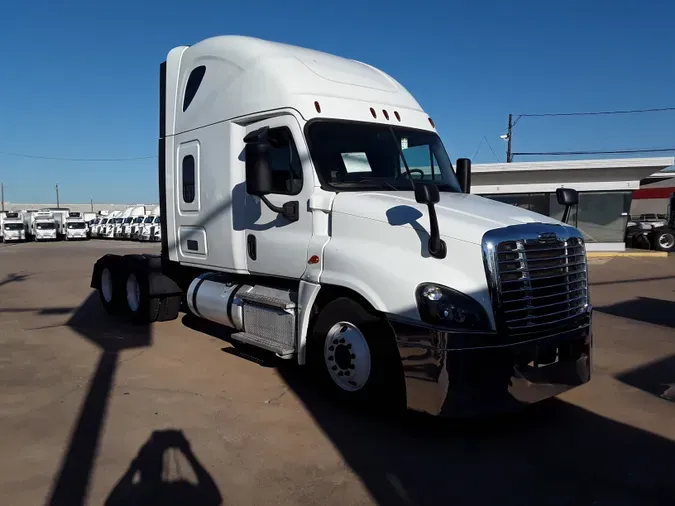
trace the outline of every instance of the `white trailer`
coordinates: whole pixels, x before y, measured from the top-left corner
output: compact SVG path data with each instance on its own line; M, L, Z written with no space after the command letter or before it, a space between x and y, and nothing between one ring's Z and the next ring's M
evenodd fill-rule
M65 240L84 240L89 238L87 229L87 225L82 212L69 212L66 218L64 237Z
M592 336L585 247L580 231L552 218L470 194L470 160L460 158L453 167L430 116L396 80L370 65L302 48L245 37L224 36L172 49L160 67L159 185L160 189L161 255L105 255L95 263L91 282L107 311L143 323L177 318L182 300L193 315L230 329L230 338L310 366L320 383L340 398L357 403L400 405L437 415L458 416L504 410L551 397L590 381ZM568 209L576 203L576 191L560 190L559 201Z
M0 213L0 242L21 242L26 240L26 236L23 213L14 211L9 211Z

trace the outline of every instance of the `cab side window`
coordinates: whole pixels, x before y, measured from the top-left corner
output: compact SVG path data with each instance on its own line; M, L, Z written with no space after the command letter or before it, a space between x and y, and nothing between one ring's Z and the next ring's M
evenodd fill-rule
M290 130L286 127L273 128L268 131L268 136L271 147L270 160L270 165L272 170L273 186L272 193L290 195L296 195L301 191L303 182L302 166L300 162L298 152Z

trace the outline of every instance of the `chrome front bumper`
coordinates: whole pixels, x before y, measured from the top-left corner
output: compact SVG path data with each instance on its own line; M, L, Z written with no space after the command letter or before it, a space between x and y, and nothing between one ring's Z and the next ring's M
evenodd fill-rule
M389 322L395 334L405 377L407 405L409 409L447 417L462 417L511 411L557 395L588 382L591 375L592 349L591 312L589 308L587 324L555 335L530 341L503 344L496 333L473 334L447 332L415 322L405 321L390 318Z

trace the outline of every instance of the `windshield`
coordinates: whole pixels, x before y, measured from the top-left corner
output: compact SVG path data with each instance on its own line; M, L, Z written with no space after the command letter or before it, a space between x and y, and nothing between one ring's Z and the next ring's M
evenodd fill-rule
M134 220L133 219L132 217L127 217L129 218L124 219L124 222L125 224L130 223Z
M36 223L35 225L37 229L46 230L56 229L55 228L55 223L51 222L47 223Z
M139 223L143 222L143 218L144 217L140 216L134 219L133 223Z
M106 224L108 220L106 219L102 219L100 223L102 224Z
M414 181L435 182L441 191L461 192L459 185L444 147L438 135L432 132L407 128L365 123L320 121L312 123L308 126L308 139L312 159L322 182L340 191L369 189L396 190L412 190L400 152L404 155Z
M152 223L154 218L151 216L149 216L145 218L144 223Z
M72 223L68 223L67 226L68 229L84 229L86 226L87 225L83 222L76 222Z
M159 216L157 216L156 218L155 216L154 223L161 223L161 220Z
M17 224L7 223L9 224L5 224L5 230L22 230L23 228L23 224L15 223Z

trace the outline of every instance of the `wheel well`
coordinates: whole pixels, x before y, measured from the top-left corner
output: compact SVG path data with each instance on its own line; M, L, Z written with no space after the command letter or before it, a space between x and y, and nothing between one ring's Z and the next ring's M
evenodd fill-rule
M403 397L403 403L407 402L406 398L407 394L404 371L394 332L386 320L383 313L377 310L360 294L348 288L332 285L322 285L311 310L311 315L307 331L307 339L312 339L313 330L316 319L322 308L326 306L329 302L340 297L346 297L351 299L358 303L369 313L380 320L383 325L387 330L386 335L399 360L391 366L396 368L396 373L400 382L398 386L401 390Z

